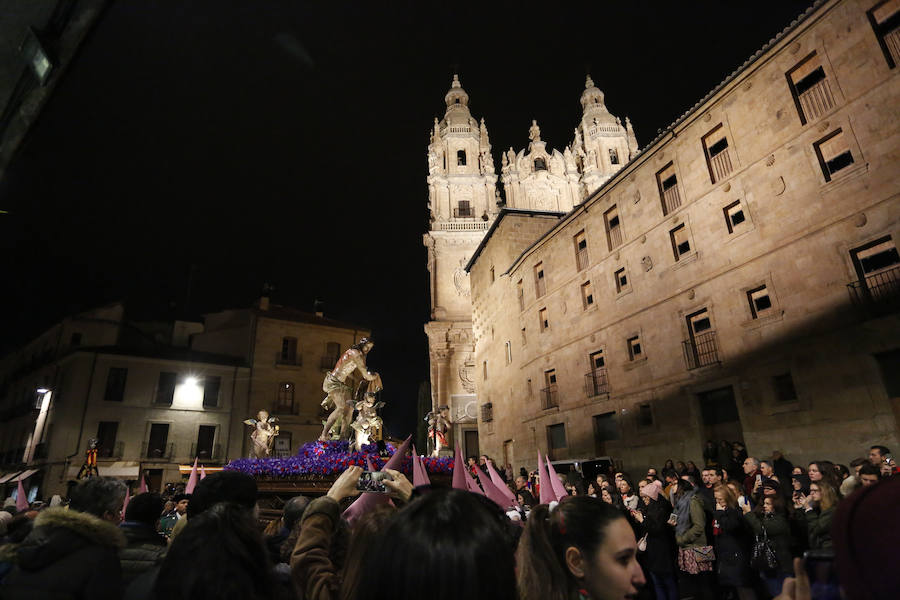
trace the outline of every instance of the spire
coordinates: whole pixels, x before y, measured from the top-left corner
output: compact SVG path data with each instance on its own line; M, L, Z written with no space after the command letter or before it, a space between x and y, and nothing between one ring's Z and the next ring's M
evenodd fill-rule
M629 117L626 115L626 124L627 140L629 151L629 159L633 158L639 151L639 147L633 127Z
M466 107L468 103L469 97L463 88L457 74L454 74L450 89L446 95L445 100L448 110L459 105Z
M594 83L589 73L586 77L586 79L585 88L588 89L592 87L594 87Z

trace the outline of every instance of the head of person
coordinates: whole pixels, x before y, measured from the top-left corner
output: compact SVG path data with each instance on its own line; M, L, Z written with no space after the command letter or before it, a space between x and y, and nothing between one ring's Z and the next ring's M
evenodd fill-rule
M520 475L515 478L515 485L517 490L520 490L526 488L527 482L527 478Z
M679 478L678 474L674 469L670 468L671 469L663 469L663 478L667 484L674 484Z
M72 488L70 495L69 510L86 513L117 524L121 521L121 514L127 489L124 483L116 479L100 477L91 477L82 480Z
M675 462L674 469L679 473L684 473L686 469L686 466L684 462L679 460Z
M664 464L664 470L667 469L673 469L674 471L675 466L673 460L671 459L667 459Z
M219 471L208 475L197 484L187 507L187 516L191 519L218 503L229 503L244 507L255 516L258 512L257 505L257 486L255 480L248 475L237 471Z
M684 478L680 478L677 482L675 490L675 496L680 497L694 490L694 486L692 484L689 480Z
M732 480L725 483L725 485L729 487L732 491L736 498L743 496L743 490L740 484Z
M742 464L744 473L748 476L753 475L758 471L760 464L759 460L753 457L747 457Z
M305 510L311 501L311 499L305 496L299 495L288 500L283 507L282 521L285 528L290 532L302 516Z
M714 494L717 504L723 505L728 508L738 508L738 503L737 498L729 486L720 483L715 486L714 490Z
M503 511L486 497L456 489L435 489L411 502L395 514L372 543L360 572L355 598L359 600L384 600L402 598L432 598L436 600L492 598L498 600L512 600L516 597L513 526Z
M607 475L600 473L602 474L597 474L596 479L597 484L603 485L601 484L608 481Z
M815 461L809 464L807 473L812 482L824 481L833 486L837 487L837 474L834 468L834 464L830 461Z
M838 481L842 481L846 479L850 476L850 472L849 468L845 465L841 464L835 464L835 471L837 475Z
M613 504L613 498L608 488L602 488L600 495L601 500L609 504Z
M686 470L691 472L695 472L698 470L696 464L692 461L687 461L686 466Z
M146 492L137 495L131 498L125 511L125 521L133 522L137 522L151 527L155 527L160 517L164 505L164 501L159 493L151 492Z
M162 512L163 513L168 513L174 510L175 506L175 504L173 500L166 500Z
M477 463L476 458L473 456L469 456L467 459L467 463L469 467L475 466Z
M784 458L783 453L781 450L774 450L772 454L772 457L773 461L777 461L782 459Z
M486 455L482 455L479 457L479 461L478 461L480 466L486 466L488 458Z
M701 483L697 474L689 472L684 472L680 477L680 479L686 480L690 483L692 487L696 488L700 486Z
M389 504L383 504L377 506L357 519L353 524L346 555L343 561L344 569L341 584L341 597L346 598L354 598L359 585L359 580L362 573L362 567L366 560L368 552L387 526L397 510Z
M808 476L804 474L796 474L791 476L792 487L793 491L802 493L807 496L809 492L810 481Z
M701 479L704 487L711 488L713 487L714 483L712 479L712 472L713 474L712 468L706 468L701 471Z
M271 568L262 535L251 512L244 507L233 503L218 503L191 517L189 525L173 541L160 568L154 589L154 597L158 599L176 600L185 599L200 600L224 598L244 598L255 600L274 597L275 587L269 574Z
M774 476L774 469L772 465L771 461L765 460L760 460L759 466L762 476L768 478Z
M870 463L861 466L859 470L859 479L862 485L865 486L873 485L881 480L881 468Z
M779 482L775 479L768 479L763 483L762 488L762 494L767 497L779 495L781 491L781 487Z
M658 473L656 468L652 467L650 467L647 471L647 477L650 478L654 478L654 479L658 478Z
M791 473L793 475L807 475L806 471L803 467L798 465L799 466L794 466Z
M648 484L640 488L640 495L643 501L647 504L658 499L662 489L662 484L657 479L652 482L648 482Z
M858 457L850 461L849 465L851 471L854 476L858 478L860 468L866 464L871 464L867 458Z
M881 463L880 467L879 467L883 478L892 476L894 473L895 462L891 460L886 459Z
M880 466L884 460L885 456L889 455L890 451L887 447L879 445L871 446L868 454L869 460L873 465Z
M614 475L614 479L616 483L617 484L624 477L624 473L622 472L616 472Z
M635 598L646 579L636 559L637 545L632 529L621 512L612 506L588 497L575 497L562 502L551 512L547 505L538 506L529 518L517 551L518 583L521 600L567 600L583 589L594 600Z
M175 504L174 509L180 516L186 514L192 495L190 494L176 494L173 499Z
M762 501L752 511L759 515L776 515L774 514L786 515L786 508L783 500L780 496L776 495L774 496L765 496Z
M827 510L837 505L839 499L836 491L831 485L823 481L810 483L810 496L815 507L823 511Z
M617 483L617 488L620 493L624 495L632 495L632 486L629 478L623 476Z

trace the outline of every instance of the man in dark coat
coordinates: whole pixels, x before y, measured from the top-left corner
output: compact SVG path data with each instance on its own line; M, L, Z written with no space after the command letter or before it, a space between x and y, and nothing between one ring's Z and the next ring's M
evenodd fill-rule
M5 600L32 600L38 598L101 600L113 600L121 597L121 570L118 555L119 549L125 546L125 537L118 527L126 490L125 485L118 480L94 477L82 481L72 490L69 508L47 508L36 517L33 531L12 551L11 557L15 565L0 586L0 596Z
M158 493L142 493L131 499L125 513L125 519L120 527L127 540L127 545L120 553L123 585L127 586L137 576L161 561L168 547L165 537L157 531L157 523L165 502Z

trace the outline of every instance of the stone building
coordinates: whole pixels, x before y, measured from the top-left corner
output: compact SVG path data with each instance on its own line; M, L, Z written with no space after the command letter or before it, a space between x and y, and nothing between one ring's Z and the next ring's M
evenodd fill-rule
M279 418L282 434L275 440L275 454L290 455L303 443L317 438L321 430L322 379L344 349L370 332L332 319L273 304L263 297L255 308L219 312L205 316L204 322L133 322L126 317L125 307L118 303L68 317L0 362L0 486L14 489L19 478L25 479L27 489L38 488L40 497L66 493L67 483L78 474L90 438L99 440L98 466L100 474L134 481L142 474L157 491L166 483L181 481L185 466L197 459L209 468L249 454L249 428L242 422L264 408Z
M900 80L897 73L900 2L833 0L816 5L769 43L578 204L563 214L539 205L502 209L469 261L474 354L472 358L481 451L518 466L534 466L538 449L556 460L611 455L636 472L670 458L701 462L705 440L743 440L752 454L764 456L779 448L796 463L825 458L845 463L875 443L897 448L900 413L900 258L896 245L900 235ZM593 157L613 156L598 150Z
M451 439L458 441L467 455L478 454L476 381L469 278L465 266L504 205L510 208L566 212L582 202L585 196L609 178L637 151L637 143L629 121L625 126L605 108L602 93L588 77L582 99L583 115L576 128L574 141L562 151L547 148L535 120L529 131L530 144L518 153L511 148L501 154L501 176L506 202L500 200L490 142L484 118L477 122L468 108L469 98L455 74L451 86L445 97L446 111L443 120L435 119L428 148L428 176L430 227L423 240L428 252L431 298L431 319L424 328L429 340L430 372L433 408L448 405L453 426Z

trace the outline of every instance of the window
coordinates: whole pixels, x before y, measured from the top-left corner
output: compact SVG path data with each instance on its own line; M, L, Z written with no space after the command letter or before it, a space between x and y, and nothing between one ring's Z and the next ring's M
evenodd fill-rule
M630 289L630 287L626 271L624 267L615 271L614 276L616 287L617 293L621 293Z
M619 159L617 149L611 148L608 150L610 162L611 165L619 165Z
M677 261L692 251L687 229L684 223L678 226L670 231L670 238L675 260Z
M535 158L534 161L534 169L537 173L537 171L546 171L547 169L546 162L544 158Z
M734 233L738 226L746 222L746 218L740 200L738 200L726 206L723 210L727 227L729 234Z
M712 329L711 318L708 310L704 308L686 316L689 338L683 342L684 355L687 369L690 370L719 363L716 334Z
M543 308L539 310L539 317L540 331L542 332L548 328L549 328L549 323L547 309Z
M331 370L339 359L341 354L341 347L339 342L326 342L325 354L321 360L320 368L326 370Z
M615 205L604 213L608 243L608 247L610 251L614 248L622 244L623 240L622 231L620 219Z
M517 283L517 296L519 304L520 312L525 310L524 289L523 284L523 280L520 279Z
M802 124L817 119L836 105L820 58L813 52L785 74Z
M98 445L98 456L104 458L109 458L115 456L115 450L117 434L118 422L106 421L101 421L98 425L97 435Z
M728 149L728 141L721 123L702 138L703 147L712 184L722 181L732 170L732 165Z
M481 406L481 421L486 423L493 421L492 408L492 403L488 402Z
M674 167L674 163L671 162L659 171L656 175L662 205L663 215L667 215L671 212L680 207L681 203L676 173Z
M494 283L495 281L495 270L493 266L491 266L489 271L490 283Z
M506 340L505 344L506 364L508 365L512 363L511 342Z
M602 350L598 350L589 355L590 372L586 374L586 395L590 398L598 396L602 394L608 393L608 385L604 354Z
M487 361L483 361L483 379L486 380L488 376L488 372Z
M523 346L527 344L527 340L526 329L527 328L523 327L521 329L521 338L522 344Z
M557 389L557 377L555 369L551 369L544 372L545 386L542 390L542 409L548 409L558 406Z
M596 370L605 367L605 360L602 349L597 351L589 354L589 358L592 370Z
M858 281L851 283L850 288L855 300L872 301L892 301L900 295L900 255L890 236L886 236L851 251L852 261L858 277Z
M155 400L155 404L171 406L173 401L177 378L177 374L172 372L161 372L159 376Z
M639 427L652 427L654 421L651 404L647 403L638 404L638 413L637 418Z
M548 449L551 453L553 451L567 448L565 425L564 423L555 424L547 426Z
M295 387L293 382L280 382L278 386L275 412L282 414L294 414L294 397Z
M581 285L581 294L583 305L583 309L586 310L592 306L593 306L594 302L592 286L591 282L587 281Z
M766 286L762 286L747 292L747 296L751 312L752 318L756 319L761 316L765 316L766 312L772 308L772 302L767 290Z
M634 361L643 357L642 346L640 336L635 336L627 339L627 344L629 356L629 361Z
M789 372L783 374L777 375L773 377L773 383L775 390L775 395L777 402L782 403L797 402L797 395L791 374Z
M221 386L221 377L217 376L206 376L203 381L203 408L213 408L219 406L219 394Z
M841 129L838 129L814 144L816 155L822 169L826 182L831 181L832 177L841 170L854 163L854 160L846 138Z
M474 210L471 205L470 201L466 200L459 200L457 207L454 211L454 217L459 218L469 218L474 217Z
M71 346L77 346L81 345L82 339L82 332L74 332L71 334L70 343Z
M109 401L122 402L124 398L124 394L127 376L127 368L123 368L111 367L108 374L104 396L104 400Z
M293 337L284 337L282 340L282 344L280 353L278 359L279 364L285 364L292 365L299 364L297 361L297 338Z
M546 287L545 276L543 267L542 262L535 265L534 269L535 287L536 297L542 297L546 292Z
M147 458L157 459L169 456L167 440L169 425L160 423L151 424L149 439L147 447Z
M615 412L609 412L602 414L592 416L594 434L595 450L596 455L601 456L607 454L606 442L619 440L620 436Z
M900 0L885 0L877 4L867 12L872 27L889 67L894 69L900 60Z
M573 237L575 247L576 265L577 270L580 271L588 267L589 259L586 239L584 229Z
M200 459L210 460L215 458L214 444L216 429L216 425L200 425L198 429L198 434L195 449L194 456Z
M458 150L457 153L457 165L460 166L464 166L467 164L466 159L466 154L465 150Z

